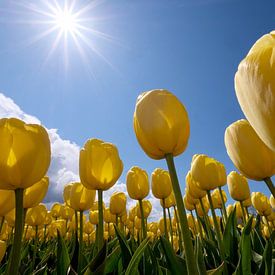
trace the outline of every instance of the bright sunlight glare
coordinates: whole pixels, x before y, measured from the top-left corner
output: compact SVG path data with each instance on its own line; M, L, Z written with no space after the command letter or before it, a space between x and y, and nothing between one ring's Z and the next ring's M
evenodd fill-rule
M73 13L66 9L60 11L58 11L55 16L55 22L58 28L64 32L68 32L75 33L75 32L77 28L77 21L76 17Z

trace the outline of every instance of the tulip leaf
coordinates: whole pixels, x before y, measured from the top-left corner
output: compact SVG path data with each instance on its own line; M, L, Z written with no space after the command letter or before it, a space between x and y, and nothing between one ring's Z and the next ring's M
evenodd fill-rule
M171 272L171 273L176 275L179 274L187 274L187 269L185 263L179 260L174 251L171 245L167 239L163 237L160 237L160 240L162 247L167 263L167 267Z
M200 240L197 236L195 242L195 256L196 262L199 272L200 275L202 275L206 274L206 268L202 251L202 245Z
M147 246L149 242L149 239L144 239L136 250L132 257L131 261L130 261L126 271L125 274L125 275L129 275L133 273L134 274L138 273L138 265L143 254L143 253Z
M115 230L120 244L120 246L122 253L122 260L123 266L126 270L130 260L131 262L132 254L130 248L125 238L120 231L116 225L114 225Z
M208 275L221 275L223 274L224 266L224 261L220 266L215 269L209 270L205 273Z
M117 264L119 260L121 257L121 250L119 246L117 246L107 258L106 263L105 269L105 273L114 273L115 269L117 268Z
M78 238L74 237L76 236L74 234L73 242L71 242L75 245L72 246L71 258L70 256L71 260L71 262L70 263L73 269L76 270L77 270L78 266L78 261L79 247L79 243Z
M57 265L56 272L57 270L57 275L66 275L70 264L70 259L69 255L68 250L63 239L60 235L59 231L57 231L58 235L57 254L57 262L56 267Z
M234 274L238 275L242 275L251 274L252 251L250 234L252 229L252 226L253 216L251 216L243 229L239 246L239 250L240 256L239 262Z
M272 274L272 245L271 241L268 241L266 244L264 252L262 258L261 264L257 273L255 274L259 275L263 274L267 275Z

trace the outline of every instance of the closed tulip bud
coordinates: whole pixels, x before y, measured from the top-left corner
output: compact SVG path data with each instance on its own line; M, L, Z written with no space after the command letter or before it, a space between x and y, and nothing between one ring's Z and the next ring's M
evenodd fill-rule
M242 175L236 172L237 171L232 171L227 177L228 190L229 190L230 195L234 200L239 201L243 201L249 198L250 196L250 191L247 179Z
M270 237L270 232L268 226L264 226L262 232L265 237L265 238L269 239Z
M236 208L236 217L239 219L243 218L243 215L241 207L240 202L236 202L234 205Z
M262 180L268 177L271 177L275 172L275 152L271 151L263 142L256 133L252 127L247 120L242 119L233 123L226 129L225 134L225 145L229 156L237 169L245 176L250 179L257 180Z
M135 133L138 141L145 153L150 157L154 159L160 159L164 158L166 154L173 154L173 156L179 155L186 149L190 133L190 128L188 116L186 109L176 96L166 90L162 90L160 89L142 93L138 98L136 104L133 121Z
M195 229L195 225L191 214L187 214L187 218L188 224L189 227L194 230Z
M30 208L28 209L26 215L26 223L31 226L35 226L44 225L44 221L47 215L47 210L45 206L46 205L40 204L32 208Z
M5 242L1 240L0 241L0 262L1 262L6 252L6 242Z
M87 189L82 183L76 182L75 184L74 182L71 188L70 201L71 207L75 210L79 211L83 211L87 210L91 208L94 202L95 198L96 191Z
M243 205L244 207L248 207L252 205L251 197L249 197L249 198L243 201Z
M164 203L163 205L163 200L160 200L160 203L163 208L165 203L165 208L169 208L175 206L176 206L176 204L175 197L173 192L171 192L171 193L168 197L164 199Z
M91 223L91 224L96 225L98 225L99 221L98 216L98 210L93 210L95 211L90 211L89 214L89 219Z
M152 205L150 201L148 200L143 200L142 203L143 207L144 217L146 219L148 218L150 214L152 209ZM142 217L141 216L140 207L137 207L137 216L141 219Z
M199 186L198 182L194 181L194 179L192 177L191 171L188 171L187 175L186 176L186 187L187 191L193 198L197 199L204 198L202 197L206 196L206 191L201 189Z
M272 209L268 199L265 195L259 192L253 192L251 196L252 203L254 208L256 209L259 214L263 216L267 216L271 214L272 213Z
M63 219L67 220L72 219L72 218L74 214L74 210L70 207L66 205L62 205L64 206L61 209L61 214L60 212L62 219Z
M228 215L234 210L234 206L230 204L230 206L229 204L226 208L227 215Z
M120 176L123 170L123 164L119 156L116 146L110 143L106 143L101 140L97 139L90 139L85 143L84 148L80 150L79 170L81 181L86 188L96 190L107 190L113 186L116 182Z
M49 182L49 178L45 176L41 180L29 187L24 190L23 201L23 208L31 208L41 203L45 196L48 190Z
M135 206L131 208L129 212L129 219L132 221L134 221L135 217L137 214L137 206Z
M49 137L46 131L42 126L34 124L27 124L18 119L13 118L7 119L0 119L0 140L1 138L0 149L1 154L0 163L0 189L7 189L11 190L21 188L25 189L31 186L40 180L47 172L50 162L51 155L50 148L50 142Z
M191 173L192 177L198 184L200 188L206 191L208 190L212 190L226 183L226 172L224 166L216 160L205 155L199 155L192 161L191 166Z
M273 209L275 209L275 200L272 194L270 197L270 203Z
M187 202L193 205L195 205L199 203L199 199L197 199L191 196L189 192L188 193L187 189L185 189L186 200L189 201Z
M153 172L151 176L152 192L155 198L156 197L158 199L164 199L168 197L171 194L172 190L172 185L169 172L165 170L160 168L156 168Z
M94 229L94 225L90 222L89 221L85 223L84 224L83 229L85 233L89 235L90 234L92 233Z
M92 206L91 209L92 211L96 210L100 210L99 209L98 201L95 201ZM102 203L103 211L105 211L105 205L103 201Z
M212 192L211 196L213 204L213 207L216 209L221 209L222 207L222 199L218 189L216 189ZM227 197L225 192L226 191L222 190L223 201L225 202L227 201Z
M14 191L8 190L0 190L0 217L2 217L4 216L14 208L15 208L15 196Z
M155 236L155 234L153 232L149 231L147 233L147 237L151 243L152 241L153 243Z
M116 216L111 213L109 208L106 208L104 211L104 221L107 223L115 223L116 221Z
M60 220L53 221L50 226L49 229L50 235L53 237L57 237L58 233L57 233L58 231L63 238L66 234L66 221L62 219L58 219Z
M159 225L155 222L151 222L149 225L149 231L154 232L152 233L157 234L158 226Z
M136 229L139 230L141 229L141 219L136 216L135 219L135 220L134 224Z
M5 219L10 227L14 227L15 223L15 208L13 209L5 215Z
M127 191L130 197L131 198L135 200L141 200L145 198L149 193L149 183L148 176L146 171L136 166L134 166L128 171L126 181Z
M51 213L52 217L56 219L60 217L61 215L61 211L62 205L59 203L54 203L51 208Z
M272 212L270 215L266 216L267 221L271 221L271 222L275 220L275 212Z
M191 204L188 200L186 194L185 194L183 198L185 208L190 211L194 210L195 208L195 204Z
M65 204L69 206L70 208L71 206L70 199L71 193L72 183L68 184L64 187L63 193L63 197Z
M52 216L50 211L47 211L47 214L44 221L44 225L48 225L53 221Z
M121 192L114 192L110 199L110 204L109 209L110 207L110 212L114 215L120 215L125 211L126 207L126 203L127 199L125 193Z
M251 49L248 54L239 65L238 70L235 76L235 88L237 97L242 110L246 117L261 139L275 152L275 133L274 129L275 121L275 81L273 77L275 74L275 69L273 65L275 61L274 53L275 47L275 34L273 30L272 32L263 36L258 40L256 42Z

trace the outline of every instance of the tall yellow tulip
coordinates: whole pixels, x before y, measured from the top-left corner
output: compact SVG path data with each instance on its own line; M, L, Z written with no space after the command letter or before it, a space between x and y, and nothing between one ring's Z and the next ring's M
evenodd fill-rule
M15 208L15 200L14 191L10 190L0 190L0 217L3 217L14 208Z
M275 73L275 68L274 66L275 58L274 54L275 50L275 33L273 30L272 32L263 36L253 45L248 54L239 65L235 77L235 88L237 97L242 110L246 117L261 139L269 148L275 151L275 132L274 128L275 122L275 81L274 77Z
M44 221L47 215L47 210L45 206L46 205L40 204L32 208L30 208L28 209L26 215L26 223L31 226L39 226L44 224Z
M174 163L173 157L181 154L186 149L190 133L190 128L188 115L184 106L175 95L166 90L159 89L142 93L137 100L133 120L133 125L138 142L146 154L153 159L160 159L165 158L168 166L179 212L181 226L188 272L194 275L198 274L190 232L188 228L186 213L182 199L182 196L178 179Z
M117 217L122 215L126 208L127 197L126 197L125 193L121 192L114 192L110 198L110 206L109 204L110 211L112 214L117 216Z
M151 176L151 178L152 192L155 197L161 200L165 199L166 198L171 194L172 190L172 185L170 176L169 172L165 170L160 168L156 168L153 172Z

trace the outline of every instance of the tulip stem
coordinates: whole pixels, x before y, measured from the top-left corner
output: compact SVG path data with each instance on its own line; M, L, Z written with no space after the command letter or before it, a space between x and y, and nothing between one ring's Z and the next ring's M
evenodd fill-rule
M78 217L77 210L75 210L75 232L76 242L78 238Z
M171 154L166 154L165 156L170 175L174 193L178 210L181 229L184 246L187 268L188 274L196 275L198 274L198 270L196 265L193 246L187 220L186 211L183 202L182 195L174 163L173 155Z
M19 267L20 263L21 249L22 242L23 228L24 213L23 204L23 195L24 189L15 189L16 210L15 213L16 217L15 222L15 230L12 249L11 254L11 260L8 267L6 274L14 274L14 275L18 274Z
M198 225L200 233L200 238L203 239L203 234L201 222L199 218L199 217L196 205L195 206L195 211L197 218L198 223L199 227ZM207 234L207 232L204 233Z
M103 192L102 190L98 190L98 216L99 220L98 229L98 249L100 250L103 246L103 214Z
M191 214L192 219L194 226L194 231L195 235L197 235L197 231L195 219L193 215L192 209L190 212Z
M275 199L275 188L272 181L270 177L268 177L264 179L265 182L273 196Z
M179 223L178 212L177 214L176 206L172 206L174 207L174 211L177 223L177 226L179 238L179 245L181 253L183 253L183 249L182 236L180 227Z
M210 229L210 224L207 214L205 210L205 207L204 207L202 199L200 197L199 202L200 200L200 205L202 209L205 222L206 225L208 238L210 239L212 238L211 227Z
M143 238L144 240L147 236L147 231L145 225L144 213L143 208L142 200L139 200L139 204L140 208L141 216L142 229L143 233Z
M243 203L241 200L240 203L241 209L242 211L244 224L246 224L246 216L244 208Z
M171 242L172 248L173 246L173 234L172 221L170 211L168 207L168 214L169 218L170 228Z
M224 213L225 221L227 222L228 219L226 210L225 205L225 203L221 187L219 186L218 188L220 195L222 203L222 208Z
M164 226L165 238L169 241L168 233L167 229L167 225L166 212L165 203L165 199L162 199L163 203L163 212Z
M83 211L80 211L79 219L80 217L79 223L80 227L79 225L79 243L78 260L78 274L81 274L82 266L82 259L83 243Z

